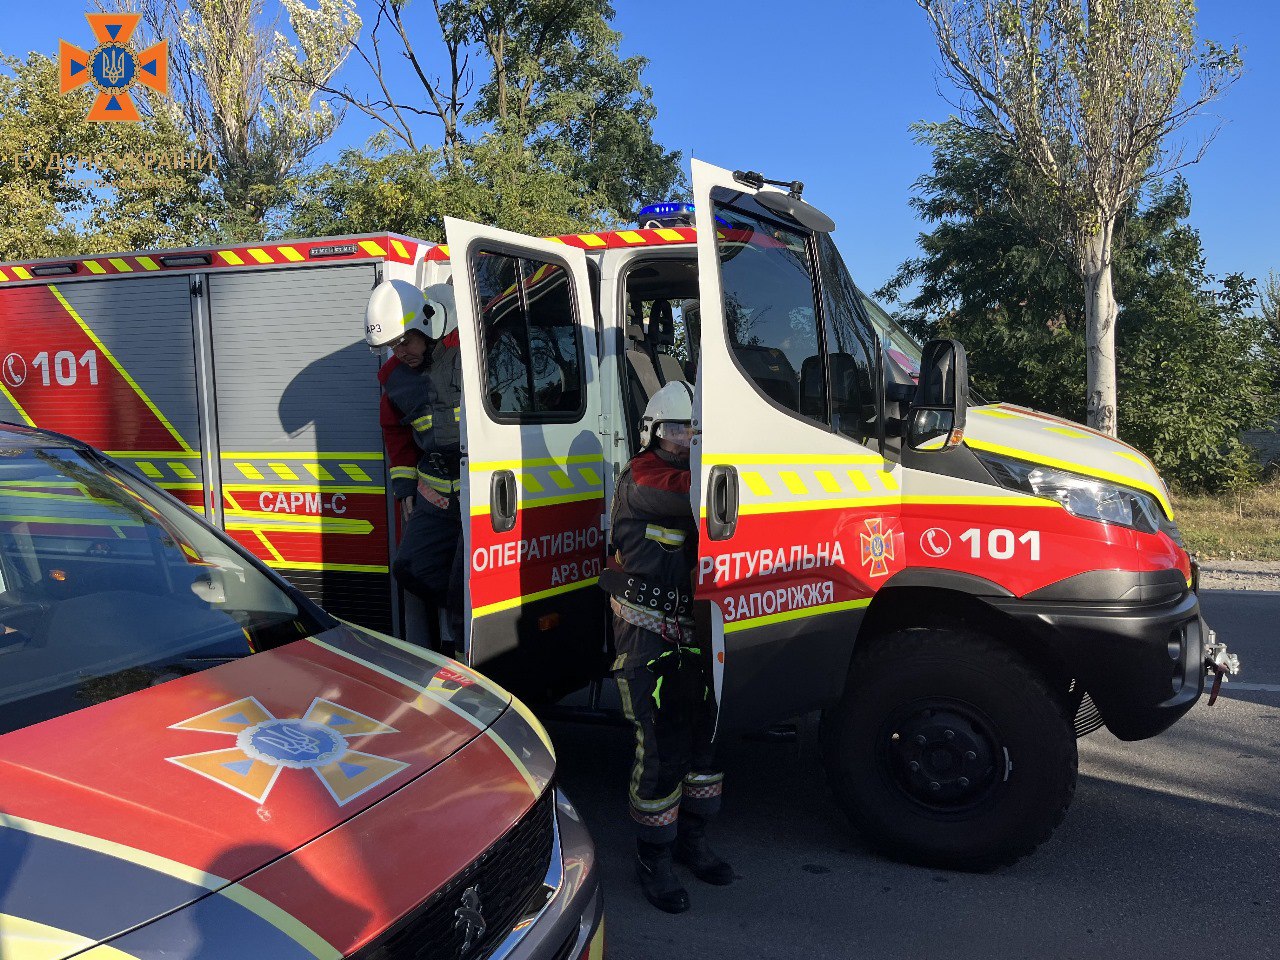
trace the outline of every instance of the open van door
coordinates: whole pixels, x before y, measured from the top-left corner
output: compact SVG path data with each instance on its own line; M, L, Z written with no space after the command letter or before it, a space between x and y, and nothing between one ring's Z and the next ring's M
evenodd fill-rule
M692 164L701 304L700 359L695 395L692 506L700 521L697 589L700 625L710 633L721 728L766 724L836 701L844 687L857 630L875 589L903 566L904 546L900 526L899 468L878 454L876 336L830 237L831 221L797 196L768 187L758 175L732 173L695 160Z
M467 565L467 660L524 698L550 700L582 686L603 671L607 598L596 586L605 560L603 524L605 467L599 431L601 406L596 319L585 252L557 243L448 218L446 224L464 370L462 508Z

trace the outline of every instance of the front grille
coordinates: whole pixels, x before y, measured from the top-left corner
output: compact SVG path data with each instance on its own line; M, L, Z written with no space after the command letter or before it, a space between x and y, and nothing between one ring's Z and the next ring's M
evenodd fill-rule
M554 833L554 789L550 789L519 822L452 880L372 942L354 954L352 960L463 960L464 932L455 915L464 904L464 895L475 888L485 926L484 934L466 951L465 960L480 960L490 954L510 932L529 906L539 907L545 900L543 884L550 862Z

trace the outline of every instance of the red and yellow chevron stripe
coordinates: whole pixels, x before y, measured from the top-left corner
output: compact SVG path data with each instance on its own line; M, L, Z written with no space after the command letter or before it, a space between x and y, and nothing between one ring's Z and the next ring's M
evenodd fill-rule
M152 272L229 269L251 266L288 266L298 264L342 262L379 259L408 264L416 262L420 241L388 233L350 237L335 237L272 243L87 257L54 261L0 264L0 284L58 278L129 274L145 275Z

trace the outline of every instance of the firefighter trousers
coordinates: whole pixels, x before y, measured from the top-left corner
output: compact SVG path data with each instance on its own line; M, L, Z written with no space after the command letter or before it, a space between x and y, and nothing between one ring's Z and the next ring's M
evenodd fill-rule
M635 728L636 750L629 790L629 804L640 842L665 845L676 838L682 809L688 821L708 821L719 812L724 776L715 764L712 738L716 720L716 705L710 682L709 661L701 650L688 646L682 647L656 633L615 617L615 645L619 655L612 670L621 696L624 712Z
M451 497L447 508L440 508L418 496L414 508L407 523L392 566L393 575L402 587L428 603L447 609L451 628L456 638L460 638L463 600L463 548L459 501L456 496Z

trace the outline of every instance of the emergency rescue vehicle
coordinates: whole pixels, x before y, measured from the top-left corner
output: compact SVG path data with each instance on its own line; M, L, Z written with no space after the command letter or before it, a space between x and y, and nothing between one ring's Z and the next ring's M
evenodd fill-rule
M872 845L896 857L972 868L1007 862L1035 848L1061 819L1075 789L1076 738L1104 724L1121 739L1150 738L1178 720L1202 694L1207 657L1219 673L1235 664L1200 618L1194 566L1179 537L1166 487L1143 453L1086 427L1009 404L970 402L963 347L949 340L917 347L853 281L830 235L835 224L800 197L802 187L693 162L693 204L651 207L638 228L543 239L451 219L442 245L385 234L0 266L0 325L8 415L82 436L178 496L333 611L376 629L404 629L388 573L395 520L378 432L376 366L361 342L360 319L372 286L385 279L454 283L464 364L462 498L468 569L465 659L526 696L550 700L601 676L608 664L606 598L595 586L606 561L611 484L636 449L645 400L668 381L687 380L695 387L692 507L701 524L695 596L704 643L711 651L722 732L826 709L825 757L839 801Z
M335 620L165 493L75 440L26 427L0 426L0 957L60 960L76 955L99 960L202 958L285 960L600 960L603 954L602 902L591 841L577 813L554 784L555 758L547 733L524 705L474 671L419 647Z

